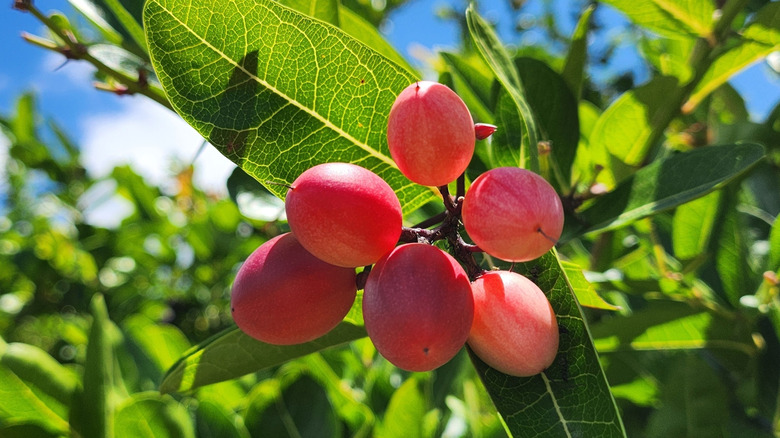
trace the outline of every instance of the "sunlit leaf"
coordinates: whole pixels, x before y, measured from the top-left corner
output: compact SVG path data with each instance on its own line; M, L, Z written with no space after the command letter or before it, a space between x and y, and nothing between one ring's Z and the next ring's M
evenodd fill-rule
M620 183L615 190L599 197L580 211L577 216L568 218L564 226L563 241L584 233L614 229L646 216L675 207L707 194L723 186L746 172L764 158L764 149L761 145L748 143L729 145L711 146L677 154L661 160L657 160L636 172L632 177Z
M588 43L587 35L590 24L590 19L595 9L595 5L590 5L582 14L578 21L572 36L572 40L567 53L563 69L561 75L564 79L575 97L578 101L580 96L585 73L585 69L588 53L587 49Z
M577 265L571 262L561 261L560 263L569 281L572 290L581 306L606 310L618 310L619 307L606 302L597 292L593 285L587 280L581 268Z
M659 116L668 97L673 93L677 86L676 78L660 76L637 88L627 91L611 104L601 115L590 137L591 144L596 143L605 145L610 153L627 164L635 166L642 164L653 145L649 142L654 131L666 128L660 125Z
M629 19L638 25L659 34L672 37L691 36L707 37L712 29L715 7L714 3L708 0L687 0L683 1L673 0L605 0L604 3L611 5L627 15Z
M673 219L672 238L674 255L679 259L684 260L692 259L706 252L708 247L720 203L720 192L717 191L676 208Z
M514 63L495 33L488 23L479 15L472 4L466 11L467 24L472 40L494 74L503 87L513 108L503 111L504 115L515 114L521 129L501 128L507 131L511 129L512 137L504 137L511 142L504 147L516 150L518 161L517 166L529 169L535 172L539 173L538 146L538 129L531 109L526 100L524 88ZM497 124L502 122L497 113L495 120Z
M229 329L197 346L169 369L160 386L160 391L164 393L189 391L198 387L239 377L262 369L281 364L292 359L333 346L349 342L366 336L365 329L347 322L343 322L326 335L313 341L301 344L285 346L272 345L255 340L236 328Z
M426 406L425 399L420 387L420 382L413 377L408 379L393 393L383 419L380 436L388 438L423 438L423 421L426 411Z
M780 50L780 3L772 2L767 4L758 11L750 24L744 29L742 41L719 56L709 68L684 106L684 110L689 112L696 108L706 96L730 79L733 75L765 57L771 53Z
M334 27L267 0L244 0L222 4L195 4L182 0L149 0L145 9L145 25L153 65L173 106L179 114L213 145L279 197L284 197L286 186L273 183L289 184L307 168L325 161L345 161L355 163L374 171L395 189L406 214L434 198L432 189L413 184L400 173L389 155L386 139L387 114L397 94L417 78L398 65Z
M780 215L775 218L771 230L769 240L770 249L769 250L769 256L767 265L767 269L775 272L780 271Z
M492 101L492 86L494 79L490 71L485 68L481 58L477 59L473 57L469 58L459 54L447 52L440 52L440 55L452 76L453 84L453 90L464 100L471 112L475 122L488 123L493 123L492 109L494 105Z
M600 364L586 324L565 272L554 251L534 261L515 265L516 271L531 278L547 295L556 314L558 323L561 328L559 351L554 363L539 375L523 378L509 376L492 369L472 353L471 358L484 385L512 436L574 436L625 437L625 432L621 418Z

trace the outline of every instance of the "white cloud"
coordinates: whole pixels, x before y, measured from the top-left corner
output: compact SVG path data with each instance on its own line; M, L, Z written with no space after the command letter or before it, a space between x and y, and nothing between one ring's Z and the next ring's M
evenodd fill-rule
M86 117L82 124L82 158L87 169L96 177L107 175L116 165L129 164L152 184L166 186L173 182L176 168L191 163L203 141L202 137L176 114L139 95L120 99L120 111L113 113L104 112ZM225 182L235 165L208 144L194 162L195 171L194 178L197 187L213 192L226 193Z

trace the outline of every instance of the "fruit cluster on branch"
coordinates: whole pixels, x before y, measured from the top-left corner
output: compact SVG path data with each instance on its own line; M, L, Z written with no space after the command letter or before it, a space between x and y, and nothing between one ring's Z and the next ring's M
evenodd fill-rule
M231 302L235 322L245 333L267 343L293 344L315 340L336 326L351 308L358 289L364 289L362 307L366 331L381 355L400 368L412 371L429 371L449 361L466 344L489 365L510 375L525 376L540 373L554 361L558 346L558 328L554 312L544 293L531 280L511 271L484 271L473 255L479 251L509 262L534 260L549 251L561 235L564 213L557 192L540 176L526 169L505 167L485 171L466 189L464 173L473 155L476 141L489 137L497 128L484 124L475 124L463 100L447 86L421 80L401 91L388 115L387 139L390 153L402 174L415 183L438 187L446 210L414 227L404 227L400 202L391 187L371 170L350 163L324 163L305 170L291 185L284 203L291 232L270 240L255 251L240 268L233 287ZM455 180L457 189L453 197L447 186ZM447 252L433 244L438 241L446 241ZM472 244L462 238L461 229L465 229Z

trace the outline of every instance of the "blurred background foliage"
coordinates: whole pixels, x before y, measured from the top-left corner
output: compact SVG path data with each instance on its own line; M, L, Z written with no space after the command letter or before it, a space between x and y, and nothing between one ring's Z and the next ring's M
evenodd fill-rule
M186 394L161 395L157 390L166 371L190 348L233 325L229 311L230 284L241 261L265 240L287 229L273 197L239 169L227 182L229 198L206 193L193 184L191 163L175 164L176 187L152 187L129 166L116 167L107 177L92 178L84 168L79 146L56 121L37 113L34 94L24 93L11 114L0 115L0 126L9 146L0 189L0 437L79 436L328 437L355 436L412 437L499 437L507 434L465 353L431 373L404 373L381 359L367 339L309 355L238 379L203 387ZM664 131L663 146L652 150L655 154L747 140L765 145L768 158L739 180L695 201L620 228L581 236L559 247L560 256L585 270L592 289L619 310L585 308L593 337L630 437L726 436L780 436L780 310L777 273L780 268L780 105L763 120L752 119L740 94L725 81L691 111L674 117ZM139 93L167 105L151 68L140 25L142 1L90 0L71 3L91 27L79 28L72 17L57 13L39 17L55 31L44 37L27 36L32 43L96 65L99 87L118 94ZM572 178L575 193L597 196L637 170L617 161L601 175L592 162L597 147L589 142L599 115L619 96L645 81L635 73L644 70L650 77L691 74L677 63L692 50L683 40L660 37L632 26L617 36L596 19L587 22L587 31L601 36L583 61L589 70L609 62L621 37L635 41L644 59L642 68L583 82L576 94L579 147ZM527 1L512 1L518 38L532 27L544 36L537 45L516 46L514 56L539 60L557 73L564 69L574 40L557 25L561 16L553 1L542 1L542 13L531 22L521 19ZM484 77L466 28L462 2L437 8L438 19L457 21L463 29L459 52L430 59L422 68L458 85L457 74ZM349 0L341 5L378 27L391 11L406 2ZM490 123L493 113L489 88L471 90L474 117ZM750 0L734 21L735 32L769 1ZM97 226L91 218L122 211L116 226ZM482 154L474 170L493 165L491 156ZM587 2L575 2L574 21L586 10ZM254 215L248 204L273 213ZM90 52L73 53L80 43Z

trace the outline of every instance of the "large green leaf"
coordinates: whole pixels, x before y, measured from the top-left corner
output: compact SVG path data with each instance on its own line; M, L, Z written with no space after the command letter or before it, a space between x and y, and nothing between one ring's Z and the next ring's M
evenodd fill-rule
M574 263L563 261L559 261L569 281L572 290L581 306L606 310L619 310L620 307L606 302L597 292L595 288L586 278L581 268Z
M558 356L550 367L538 375L526 378L512 377L491 368L472 353L471 358L479 375L512 436L519 437L531 436L568 437L614 437L625 436L623 423L603 372L585 320L572 290L571 284L554 251L536 260L514 266L518 272L529 277L546 293L556 314L561 331Z
M525 96L529 106L533 109L540 133L539 139L550 142L551 152L546 160L540 157L540 170L561 193L568 193L570 186L571 167L574 161L580 135L577 100L567 84L565 79L543 62L532 58L516 58L515 64L524 86Z
M672 37L691 36L707 37L712 31L715 6L713 2L709 0L604 0L604 3L611 5L625 14L636 24L661 35Z
M6 344L0 338L0 425L6 426L19 425L34 425L54 434L63 434L68 431L67 414L67 401L60 400L72 389L73 382L72 377L61 369L61 365L52 363L53 359L44 352L25 344ZM56 382L56 376L62 374L67 383ZM0 431L5 437L5 431ZM48 357L43 359L41 354Z
M601 115L590 137L590 143L604 144L610 153L627 164L635 166L642 164L653 145L649 143L654 131L665 128L662 124L660 114L668 97L673 93L677 86L676 78L660 76L639 87L626 92L610 105Z
M780 3L774 2L767 4L757 12L752 22L745 28L740 43L718 56L699 82L684 106L685 111L690 112L708 95L731 78L735 74L752 64L764 58L773 52L780 50Z
M323 337L306 343L286 346L271 345L254 339L245 334L237 328L229 329L204 342L184 356L169 369L160 386L160 391L164 393L188 391L201 386L232 379L266 368L284 363L289 360L333 346L352 341L366 336L365 328L348 322L343 322Z
M743 174L764 158L764 149L761 145L749 143L705 147L688 152L676 154L664 159L658 160L636 172L633 176L620 183L615 190L599 197L585 207L574 217L567 217L561 241L565 241L584 233L617 228L636 220L680 205L707 194L721 187Z
M649 302L647 307L629 316L611 318L592 326L592 333L597 350L602 354L621 351L648 351L665 350L714 349L735 351L751 356L758 352L747 327L727 317L705 310L695 308L683 302L665 301Z
M155 392L144 392L135 394L124 403L118 406L115 417L116 438L195 438L193 423L184 405L178 403L169 396L162 396Z
M397 94L416 79L403 68L334 27L268 0L245 0L223 3L194 3L183 0L149 0L144 11L145 27L154 68L173 106L179 114L213 145L279 197L283 197L287 189L280 184L289 184L302 172L315 164L331 161L353 162L376 172L394 188L406 213L435 198L433 190L412 183L402 175L389 155L386 139L387 114Z
M507 147L517 150L518 161L516 165L539 173L538 146L539 135L533 113L526 100L524 88L514 63L510 56L504 48L495 32L490 26L476 11L472 3L466 11L467 25L473 42L504 89L513 108L509 111L504 111L505 115L512 112L517 114L520 129L512 129L513 134ZM509 131L510 128L500 125L498 129ZM498 114L495 123L500 123Z
M426 404L419 380L413 377L408 379L395 391L391 397L380 428L381 432L377 435L387 438L423 438L423 423L426 412Z

